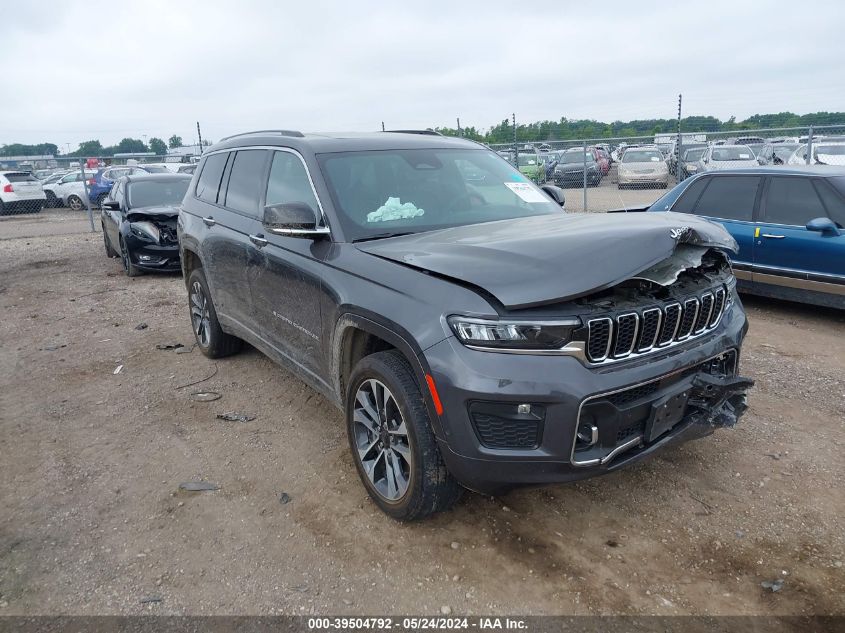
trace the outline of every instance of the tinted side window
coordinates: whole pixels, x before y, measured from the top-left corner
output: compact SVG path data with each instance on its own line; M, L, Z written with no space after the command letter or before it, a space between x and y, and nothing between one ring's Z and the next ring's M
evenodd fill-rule
M266 201L267 205L292 202L303 202L308 204L319 215L319 207L311 186L307 173L299 157L287 152L275 152L268 182Z
M196 192L197 197L208 202L217 203L218 192L220 183L228 155L227 153L219 153L208 157L203 168L197 185Z
M821 180L815 180L816 188L826 209L828 217L836 223L841 228L845 228L845 199L826 182Z
M754 205L761 178L754 176L712 176L709 184L700 197L695 207L694 214L731 220L752 221Z
M693 208L705 186L710 182L711 178L701 178L687 187L676 204L673 206L672 211L682 213L691 213Z
M802 177L773 177L770 182L766 196L766 202L762 221L779 224L803 226L810 220L820 217L826 217L826 212L810 180Z
M236 153L230 175L226 197L226 206L236 210L251 214L257 217L264 173L264 168L267 152L266 150L241 150Z

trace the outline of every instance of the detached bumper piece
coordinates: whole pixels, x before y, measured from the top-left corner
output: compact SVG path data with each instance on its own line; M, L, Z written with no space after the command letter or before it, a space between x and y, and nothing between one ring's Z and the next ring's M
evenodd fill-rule
M692 384L692 391L687 406L695 410L690 416L691 422L716 427L733 427L748 408L746 391L754 385L754 380L744 377L732 377L724 375L718 376L703 374L699 374L694 377Z
M581 404L572 457L572 466L590 466L605 465L622 455L629 456L694 425L703 426L701 435L707 434L717 427L732 427L746 410L746 390L754 384L752 379L734 376L738 355L732 350L703 363L630 388L590 397Z

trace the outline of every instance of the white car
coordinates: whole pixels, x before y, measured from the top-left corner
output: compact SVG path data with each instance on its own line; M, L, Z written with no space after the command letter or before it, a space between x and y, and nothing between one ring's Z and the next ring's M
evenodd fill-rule
M735 168L739 168L758 167L759 165L755 152L749 147L745 145L715 145L708 148L700 160L701 166L700 171L714 171Z
M39 212L44 206L46 198L39 181L28 172L18 171L1 171L0 176L0 215L12 211Z
M86 193L85 184L81 171L73 171L64 175L57 181L51 184L47 184L43 185L43 191L46 197L48 206L67 206L74 210L81 210L85 205ZM91 179L97 174L96 170L85 170L85 179Z
M845 165L845 141L827 141L820 140L813 143L813 159L810 164L816 164L835 165L840 166ZM803 165L807 163L807 145L805 144L796 149L792 154L787 161L787 165Z

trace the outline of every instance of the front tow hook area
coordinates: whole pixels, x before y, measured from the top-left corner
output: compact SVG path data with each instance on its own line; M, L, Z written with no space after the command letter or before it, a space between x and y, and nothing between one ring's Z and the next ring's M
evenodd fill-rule
M690 415L693 423L706 425L714 427L732 427L736 425L739 418L747 411L747 390L754 385L754 380L750 378L739 376L716 375L700 373L693 378L692 389L688 403L695 411Z

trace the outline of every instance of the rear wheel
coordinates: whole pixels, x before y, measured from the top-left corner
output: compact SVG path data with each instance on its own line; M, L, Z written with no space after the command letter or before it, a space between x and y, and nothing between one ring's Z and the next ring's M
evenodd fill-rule
M81 210L83 206L83 202L81 198L76 195L70 195L67 200L68 207L73 210L77 211Z
M436 442L420 389L407 362L399 352L392 350L373 354L362 359L355 367L350 377L346 405L347 428L349 441L358 473L372 499L381 510L395 519L406 521L420 519L450 507L460 499L463 489L447 470Z
M223 331L219 323L204 274L202 268L192 270L188 278L189 304L192 327L197 345L202 353L209 358L219 358L231 355L240 351L244 345L242 340Z

